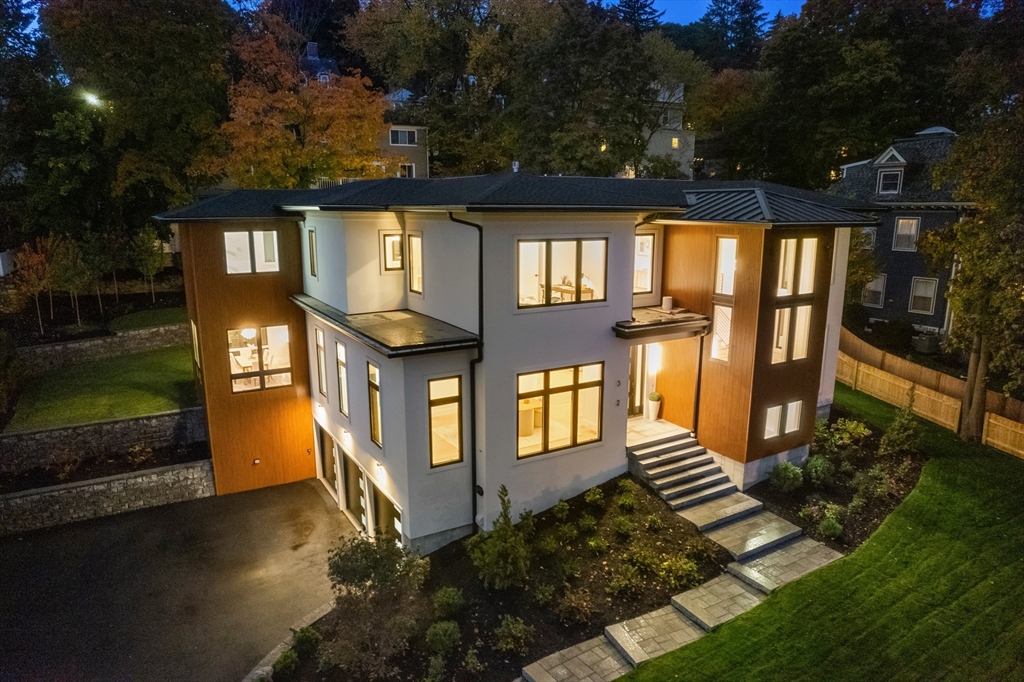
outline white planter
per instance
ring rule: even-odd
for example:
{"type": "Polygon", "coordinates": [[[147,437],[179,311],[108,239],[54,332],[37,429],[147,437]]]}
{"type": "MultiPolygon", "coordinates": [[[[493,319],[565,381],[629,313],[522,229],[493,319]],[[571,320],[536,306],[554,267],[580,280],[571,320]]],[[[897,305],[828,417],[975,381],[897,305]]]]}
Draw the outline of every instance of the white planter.
{"type": "Polygon", "coordinates": [[[661,404],[660,400],[656,401],[648,400],[647,403],[647,418],[652,421],[658,420],[660,412],[661,404]]]}

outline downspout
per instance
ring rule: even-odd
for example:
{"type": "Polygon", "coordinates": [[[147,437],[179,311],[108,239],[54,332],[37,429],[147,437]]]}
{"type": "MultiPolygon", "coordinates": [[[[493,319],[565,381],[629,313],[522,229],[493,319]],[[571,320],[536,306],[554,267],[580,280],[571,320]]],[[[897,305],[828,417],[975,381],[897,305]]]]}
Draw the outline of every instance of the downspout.
{"type": "Polygon", "coordinates": [[[478,233],[478,334],[480,341],[477,356],[470,361],[470,394],[471,448],[472,522],[478,532],[477,522],[478,497],[484,494],[483,488],[477,484],[477,394],[476,367],[484,359],[484,310],[483,287],[484,278],[483,271],[483,238],[482,225],[457,218],[448,210],[448,219],[453,222],[475,228],[478,233]]]}

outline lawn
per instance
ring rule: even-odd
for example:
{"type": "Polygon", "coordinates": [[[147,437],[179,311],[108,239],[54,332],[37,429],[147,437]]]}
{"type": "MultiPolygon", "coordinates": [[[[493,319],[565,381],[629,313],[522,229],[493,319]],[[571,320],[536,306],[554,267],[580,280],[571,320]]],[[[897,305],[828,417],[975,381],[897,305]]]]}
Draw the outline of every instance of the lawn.
{"type": "Polygon", "coordinates": [[[109,324],[111,331],[118,332],[167,325],[183,323],[187,321],[187,313],[185,307],[176,307],[172,308],[163,308],[144,310],[115,318],[109,324]]]}
{"type": "MultiPolygon", "coordinates": [[[[988,680],[1024,680],[1024,500],[1024,462],[987,448],[962,444],[954,433],[926,423],[920,449],[933,458],[925,466],[918,486],[861,547],[848,557],[778,590],[766,602],[697,642],[641,666],[622,680],[630,682],[665,682],[677,680],[988,680]]],[[[895,408],[837,385],[836,402],[862,420],[879,429],[890,422],[895,408]]]]}
{"type": "Polygon", "coordinates": [[[5,432],[27,431],[163,412],[196,405],[197,397],[193,376],[191,350],[190,346],[181,346],[57,368],[32,379],[20,398],[14,415],[5,432]]]}

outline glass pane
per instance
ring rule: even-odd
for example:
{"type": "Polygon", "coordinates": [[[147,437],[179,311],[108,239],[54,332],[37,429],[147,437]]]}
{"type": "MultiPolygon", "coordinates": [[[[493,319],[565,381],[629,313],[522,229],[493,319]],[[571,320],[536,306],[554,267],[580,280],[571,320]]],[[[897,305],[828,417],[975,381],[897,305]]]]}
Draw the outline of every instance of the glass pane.
{"type": "Polygon", "coordinates": [[[798,294],[808,294],[813,293],[814,287],[815,259],[816,261],[817,242],[817,238],[808,238],[802,240],[802,247],[798,294]]]}
{"type": "Polygon", "coordinates": [[[772,364],[785,362],[787,358],[789,340],[790,310],[789,308],[776,309],[773,346],[772,353],[772,364]]]}
{"type": "Polygon", "coordinates": [[[431,464],[435,466],[461,461],[460,440],[459,403],[448,403],[448,404],[432,406],[430,410],[431,445],[431,464]]]}
{"type": "Polygon", "coordinates": [[[346,417],[349,413],[347,377],[346,356],[346,349],[344,345],[336,342],[338,373],[339,397],[339,409],[346,417]]]}
{"type": "Polygon", "coordinates": [[[930,314],[933,309],[933,303],[937,286],[937,282],[932,279],[915,279],[912,286],[911,311],[930,314]]]}
{"type": "Polygon", "coordinates": [[[885,275],[880,275],[867,285],[866,285],[862,293],[862,304],[873,307],[882,307],[885,287],[885,275]]]}
{"type": "Polygon", "coordinates": [[[284,325],[262,328],[263,361],[264,369],[270,370],[275,369],[281,369],[290,367],[290,352],[288,326],[284,325]]]}
{"type": "Polygon", "coordinates": [[[793,281],[795,270],[795,264],[797,243],[797,239],[783,239],[780,243],[780,253],[778,287],[778,296],[788,296],[793,294],[793,281]]]}
{"type": "Polygon", "coordinates": [[[310,273],[312,277],[317,277],[317,254],[316,235],[315,230],[311,229],[308,234],[308,242],[310,273]]]}
{"type": "MultiPolygon", "coordinates": [[[[259,371],[258,352],[256,343],[257,331],[254,327],[238,330],[228,330],[230,374],[238,374],[259,371]]],[[[259,383],[257,378],[257,389],[259,383]]]]}
{"type": "Polygon", "coordinates": [[[549,388],[555,388],[569,386],[573,384],[575,376],[575,368],[567,368],[565,369],[554,370],[549,372],[549,388]]]}
{"type": "Polygon", "coordinates": [[[718,238],[718,260],[715,287],[715,293],[726,295],[734,295],[734,285],[736,266],[737,239],[733,238],[718,238]]]}
{"type": "Polygon", "coordinates": [[[577,267],[576,258],[577,241],[557,241],[551,243],[551,304],[576,302],[576,271],[577,267]]]}
{"type": "Polygon", "coordinates": [[[897,220],[896,232],[894,248],[898,250],[916,250],[916,241],[919,221],[915,218],[902,218],[897,220]]]}
{"type": "Polygon", "coordinates": [[[793,343],[793,351],[792,360],[807,358],[808,350],[811,313],[811,306],[798,306],[796,310],[795,325],[793,343]]]}
{"type": "Polygon", "coordinates": [[[264,379],[266,388],[272,388],[274,387],[291,385],[291,372],[284,372],[282,373],[270,374],[265,376],[264,379]]]}
{"type": "Polygon", "coordinates": [[[600,387],[591,387],[579,390],[578,395],[579,404],[578,411],[577,434],[577,445],[598,440],[600,437],[601,407],[600,403],[601,391],[600,387]]]}
{"type": "Polygon", "coordinates": [[[523,399],[518,401],[518,456],[521,457],[541,452],[543,448],[544,411],[543,409],[543,397],[523,399]]]}
{"type": "Polygon", "coordinates": [[[370,382],[379,387],[379,369],[372,364],[368,363],[368,377],[370,382]]]}
{"type": "Polygon", "coordinates": [[[249,247],[249,232],[225,232],[224,236],[227,274],[235,274],[250,273],[252,270],[249,247]]]}
{"type": "Polygon", "coordinates": [[[582,268],[580,301],[592,300],[603,300],[605,296],[606,250],[606,240],[591,240],[582,242],[582,268]]]}
{"type": "Polygon", "coordinates": [[[460,392],[460,377],[452,377],[450,378],[429,380],[429,397],[431,401],[447,398],[457,397],[460,392]]]}
{"type": "Polygon", "coordinates": [[[711,348],[711,357],[718,360],[729,361],[729,352],[731,340],[731,320],[732,308],[720,306],[714,306],[714,315],[713,326],[714,330],[711,348]]]}
{"type": "Polygon", "coordinates": [[[232,382],[232,392],[235,393],[250,391],[260,389],[260,377],[249,377],[251,378],[233,379],[232,382]]]}
{"type": "Polygon", "coordinates": [[[572,428],[573,394],[572,390],[550,394],[549,401],[548,430],[549,450],[553,450],[568,447],[572,444],[572,428]]]}
{"type": "Polygon", "coordinates": [[[786,413],[785,432],[787,433],[791,433],[799,430],[801,415],[802,401],[788,402],[786,413]]]}
{"type": "Polygon", "coordinates": [[[379,388],[371,387],[369,396],[370,410],[370,420],[371,440],[378,445],[382,445],[382,434],[380,396],[379,388]]]}
{"type": "Polygon", "coordinates": [[[398,234],[383,235],[384,245],[384,266],[385,270],[401,270],[403,267],[402,254],[402,235],[398,234]]]}
{"type": "Polygon", "coordinates": [[[587,383],[601,380],[603,373],[603,366],[600,362],[596,364],[587,365],[580,367],[580,383],[587,383]]]}
{"type": "Polygon", "coordinates": [[[635,240],[634,274],[633,293],[653,293],[653,256],[655,235],[651,234],[645,235],[636,235],[635,240]]]}
{"type": "Polygon", "coordinates": [[[519,394],[527,393],[544,389],[544,372],[535,373],[519,375],[518,380],[518,390],[519,394]]]}
{"type": "Polygon", "coordinates": [[[411,291],[415,293],[423,293],[422,250],[422,240],[420,236],[416,235],[410,235],[409,240],[409,286],[411,291]]]}
{"type": "Polygon", "coordinates": [[[253,233],[253,238],[256,272],[274,272],[279,271],[278,253],[277,244],[277,231],[257,231],[253,233]]]}
{"type": "Polygon", "coordinates": [[[765,431],[765,439],[771,438],[779,435],[782,406],[774,406],[767,409],[767,415],[765,431]]]}
{"type": "Polygon", "coordinates": [[[519,251],[518,300],[521,307],[528,306],[543,305],[545,301],[545,242],[519,242],[519,251]]]}

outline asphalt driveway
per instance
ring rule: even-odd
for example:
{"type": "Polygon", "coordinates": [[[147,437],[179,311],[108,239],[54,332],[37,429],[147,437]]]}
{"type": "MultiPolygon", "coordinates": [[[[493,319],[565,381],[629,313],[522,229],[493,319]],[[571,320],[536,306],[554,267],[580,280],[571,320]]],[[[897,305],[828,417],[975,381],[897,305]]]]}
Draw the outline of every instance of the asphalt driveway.
{"type": "Polygon", "coordinates": [[[0,681],[72,681],[237,681],[286,635],[292,624],[332,597],[326,574],[327,552],[343,534],[354,534],[353,528],[316,480],[255,491],[182,503],[0,539],[0,681]]]}

